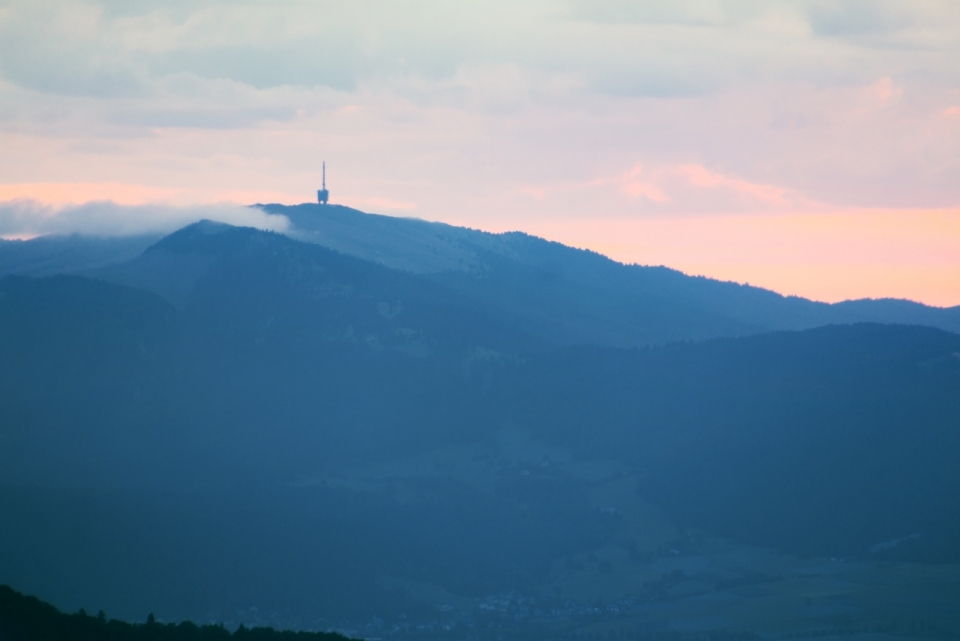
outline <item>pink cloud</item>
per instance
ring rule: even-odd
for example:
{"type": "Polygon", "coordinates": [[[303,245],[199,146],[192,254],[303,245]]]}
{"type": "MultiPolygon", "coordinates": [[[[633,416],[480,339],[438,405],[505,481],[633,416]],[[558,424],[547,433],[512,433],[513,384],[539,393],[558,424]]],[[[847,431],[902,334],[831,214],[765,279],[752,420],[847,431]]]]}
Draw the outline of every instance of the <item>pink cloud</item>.
{"type": "Polygon", "coordinates": [[[779,187],[752,182],[736,177],[726,176],[709,170],[701,165],[693,164],[677,166],[674,171],[688,180],[692,186],[708,189],[718,188],[731,190],[736,193],[747,196],[761,202],[776,205],[788,204],[787,194],[788,190],[779,187]]]}
{"type": "Polygon", "coordinates": [[[902,87],[895,85],[890,77],[884,77],[874,84],[866,88],[866,93],[881,104],[885,104],[891,101],[891,99],[902,96],[903,91],[902,87]]]}
{"type": "Polygon", "coordinates": [[[724,200],[738,208],[759,206],[781,208],[804,202],[801,198],[786,188],[750,181],[737,176],[724,174],[695,163],[661,165],[649,168],[639,164],[615,178],[598,179],[589,183],[589,187],[602,187],[613,184],[622,193],[634,199],[642,197],[671,211],[687,211],[699,209],[705,198],[712,203],[711,207],[722,209],[724,200]]]}
{"type": "Polygon", "coordinates": [[[670,199],[654,181],[660,178],[659,172],[654,172],[652,179],[645,180],[641,179],[645,176],[644,168],[640,165],[635,165],[631,170],[625,173],[621,187],[626,194],[634,198],[643,197],[657,203],[664,203],[669,201],[670,199]]]}
{"type": "Polygon", "coordinates": [[[537,200],[543,200],[547,194],[547,188],[543,186],[534,186],[530,185],[519,188],[518,193],[528,196],[537,200]]]}

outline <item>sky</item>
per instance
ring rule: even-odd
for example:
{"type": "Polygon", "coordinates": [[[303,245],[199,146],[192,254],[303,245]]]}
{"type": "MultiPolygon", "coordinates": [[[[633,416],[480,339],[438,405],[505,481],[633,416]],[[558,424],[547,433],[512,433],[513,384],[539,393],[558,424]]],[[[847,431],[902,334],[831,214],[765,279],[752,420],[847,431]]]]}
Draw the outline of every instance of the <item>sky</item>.
{"type": "Polygon", "coordinates": [[[826,301],[871,297],[907,298],[941,306],[960,305],[960,3],[947,0],[650,1],[605,0],[292,2],[9,1],[0,0],[0,237],[24,238],[43,233],[121,234],[169,229],[199,216],[279,229],[284,225],[240,206],[260,202],[296,203],[314,200],[325,160],[331,201],[371,212],[441,221],[491,231],[519,230],[606,254],[622,262],[659,265],[826,301]]]}

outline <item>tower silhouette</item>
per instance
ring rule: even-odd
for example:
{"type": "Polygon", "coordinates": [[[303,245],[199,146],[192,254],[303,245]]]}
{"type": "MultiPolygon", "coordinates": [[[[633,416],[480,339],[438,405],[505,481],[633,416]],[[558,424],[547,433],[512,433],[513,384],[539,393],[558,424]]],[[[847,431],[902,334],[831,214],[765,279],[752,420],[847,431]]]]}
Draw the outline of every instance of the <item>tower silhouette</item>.
{"type": "Polygon", "coordinates": [[[325,160],[322,165],[322,188],[317,193],[318,203],[324,205],[328,204],[329,197],[329,193],[326,188],[325,181],[325,160]]]}

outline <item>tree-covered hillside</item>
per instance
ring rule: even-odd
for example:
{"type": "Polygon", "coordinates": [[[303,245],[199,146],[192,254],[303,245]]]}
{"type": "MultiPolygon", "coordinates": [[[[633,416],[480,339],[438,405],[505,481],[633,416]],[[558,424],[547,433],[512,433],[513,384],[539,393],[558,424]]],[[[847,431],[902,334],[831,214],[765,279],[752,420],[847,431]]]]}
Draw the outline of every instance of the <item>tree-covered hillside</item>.
{"type": "Polygon", "coordinates": [[[960,562],[960,517],[954,509],[960,490],[960,336],[926,328],[864,324],[677,345],[651,350],[568,349],[537,359],[507,376],[515,421],[590,458],[626,460],[646,472],[639,489],[679,521],[749,542],[800,552],[842,556],[864,554],[874,544],[904,538],[896,552],[904,557],[960,562]]]}
{"type": "MultiPolygon", "coordinates": [[[[496,594],[568,591],[585,562],[602,578],[615,573],[614,560],[651,573],[671,551],[684,554],[692,532],[787,553],[942,563],[960,561],[960,528],[954,507],[960,502],[960,335],[918,326],[855,324],[647,348],[557,347],[526,321],[515,323],[454,284],[402,272],[276,234],[202,223],[176,233],[111,273],[112,283],[73,276],[0,279],[0,575],[0,580],[71,609],[96,606],[136,621],[152,611],[166,619],[254,620],[264,610],[310,622],[440,617],[438,603],[473,607],[496,594]]],[[[673,581],[653,576],[637,583],[650,596],[673,581]]],[[[713,585],[740,577],[706,573],[696,581],[713,585]]]]}
{"type": "Polygon", "coordinates": [[[960,307],[941,309],[901,300],[859,300],[830,305],[755,287],[693,276],[662,266],[620,264],[594,252],[577,249],[519,232],[496,234],[420,220],[371,215],[345,207],[305,204],[296,206],[262,205],[264,211],[288,217],[292,224],[290,233],[301,239],[440,282],[483,305],[485,309],[551,342],[568,345],[586,343],[621,347],[754,334],[779,330],[801,330],[834,323],[876,322],[925,325],[960,332],[960,307]]]}

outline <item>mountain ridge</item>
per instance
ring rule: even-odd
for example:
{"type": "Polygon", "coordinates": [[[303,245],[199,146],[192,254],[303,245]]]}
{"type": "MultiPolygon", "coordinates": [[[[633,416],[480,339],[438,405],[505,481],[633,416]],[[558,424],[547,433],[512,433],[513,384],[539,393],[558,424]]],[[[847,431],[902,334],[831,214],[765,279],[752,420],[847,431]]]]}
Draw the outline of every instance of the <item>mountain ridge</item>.
{"type": "Polygon", "coordinates": [[[960,333],[960,307],[934,308],[910,301],[864,299],[835,304],[821,303],[795,296],[786,296],[761,288],[685,274],[667,267],[625,265],[593,251],[577,249],[520,232],[496,234],[443,224],[366,214],[343,206],[303,204],[298,206],[260,205],[265,212],[289,218],[292,236],[400,269],[423,274],[507,314],[512,314],[561,343],[590,342],[621,346],[651,344],[789,329],[804,329],[833,323],[892,322],[933,326],[960,333]],[[567,319],[549,317],[560,310],[570,315],[567,319]],[[410,256],[422,258],[415,265],[410,256]]]}
{"type": "MultiPolygon", "coordinates": [[[[296,206],[256,205],[268,213],[285,216],[291,221],[287,236],[435,282],[471,301],[474,308],[555,344],[590,343],[623,347],[752,334],[787,329],[803,329],[835,323],[876,322],[925,325],[960,333],[960,307],[939,308],[899,299],[863,299],[830,304],[782,294],[756,287],[685,274],[666,267],[621,264],[593,251],[576,249],[519,232],[497,234],[439,223],[365,213],[342,206],[305,204],[296,206]]],[[[0,273],[75,273],[109,280],[131,278],[129,264],[139,260],[143,269],[138,285],[156,291],[176,305],[183,305],[191,274],[204,268],[185,257],[165,263],[163,269],[143,264],[159,255],[145,250],[135,256],[134,249],[163,243],[159,238],[97,239],[95,252],[70,249],[90,241],[80,237],[0,243],[0,273]],[[58,258],[50,259],[50,247],[57,247],[58,258]]]]}

